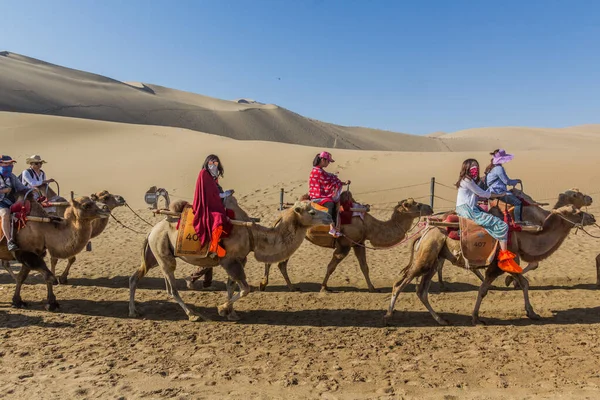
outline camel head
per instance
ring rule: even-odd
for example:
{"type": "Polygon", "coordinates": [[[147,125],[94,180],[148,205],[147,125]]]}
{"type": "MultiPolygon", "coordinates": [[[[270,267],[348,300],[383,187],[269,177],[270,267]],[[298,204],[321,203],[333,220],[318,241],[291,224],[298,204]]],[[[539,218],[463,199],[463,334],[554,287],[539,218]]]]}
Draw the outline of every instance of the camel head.
{"type": "Polygon", "coordinates": [[[573,205],[566,205],[552,210],[552,214],[558,214],[564,219],[570,222],[575,226],[578,225],[587,226],[595,224],[596,221],[593,215],[585,212],[578,209],[573,205]]]}
{"type": "Polygon", "coordinates": [[[112,194],[105,190],[98,193],[90,195],[91,200],[105,204],[111,210],[118,207],[126,205],[126,200],[121,196],[112,194]]]}
{"type": "Polygon", "coordinates": [[[422,216],[427,216],[433,214],[433,210],[429,205],[417,202],[412,198],[400,201],[395,208],[394,213],[397,213],[411,216],[414,218],[422,216]]]}
{"type": "Polygon", "coordinates": [[[330,225],[333,221],[331,216],[328,212],[319,210],[312,206],[311,202],[307,201],[303,201],[301,202],[296,202],[291,209],[299,225],[307,227],[322,225],[330,225]]]}
{"type": "Polygon", "coordinates": [[[586,206],[591,206],[592,202],[593,201],[591,197],[582,193],[577,189],[570,189],[559,195],[558,204],[567,204],[572,205],[579,209],[586,206]]]}
{"type": "Polygon", "coordinates": [[[110,215],[110,210],[108,206],[100,202],[96,202],[89,197],[86,196],[75,198],[73,192],[71,192],[71,198],[70,207],[66,210],[65,215],[72,213],[77,220],[93,220],[99,218],[108,218],[110,215]]]}

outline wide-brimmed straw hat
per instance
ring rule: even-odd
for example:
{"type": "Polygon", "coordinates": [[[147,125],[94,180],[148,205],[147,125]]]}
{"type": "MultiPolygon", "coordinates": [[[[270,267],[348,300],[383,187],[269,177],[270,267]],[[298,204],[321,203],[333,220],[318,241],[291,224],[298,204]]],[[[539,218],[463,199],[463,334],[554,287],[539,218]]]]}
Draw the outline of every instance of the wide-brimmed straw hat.
{"type": "Polygon", "coordinates": [[[47,163],[45,160],[44,161],[40,155],[32,155],[32,156],[27,158],[26,160],[26,164],[39,163],[43,163],[41,164],[47,163]]]}
{"type": "Polygon", "coordinates": [[[499,149],[494,155],[493,160],[493,164],[496,165],[502,164],[512,160],[514,157],[514,155],[506,153],[504,149],[499,149]]]}

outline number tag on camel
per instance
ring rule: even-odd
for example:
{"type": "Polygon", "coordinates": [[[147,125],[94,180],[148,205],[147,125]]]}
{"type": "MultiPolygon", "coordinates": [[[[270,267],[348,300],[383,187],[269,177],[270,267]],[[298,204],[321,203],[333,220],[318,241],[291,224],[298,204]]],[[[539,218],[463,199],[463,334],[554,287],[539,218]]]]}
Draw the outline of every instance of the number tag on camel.
{"type": "Polygon", "coordinates": [[[464,218],[460,218],[460,241],[462,254],[467,266],[489,266],[495,257],[498,245],[498,241],[488,234],[486,230],[471,220],[464,218]]]}
{"type": "Polygon", "coordinates": [[[195,231],[193,224],[194,215],[191,205],[187,205],[182,211],[179,226],[177,239],[175,249],[175,256],[186,256],[207,257],[209,249],[210,241],[203,246],[201,246],[198,236],[195,231]]]}

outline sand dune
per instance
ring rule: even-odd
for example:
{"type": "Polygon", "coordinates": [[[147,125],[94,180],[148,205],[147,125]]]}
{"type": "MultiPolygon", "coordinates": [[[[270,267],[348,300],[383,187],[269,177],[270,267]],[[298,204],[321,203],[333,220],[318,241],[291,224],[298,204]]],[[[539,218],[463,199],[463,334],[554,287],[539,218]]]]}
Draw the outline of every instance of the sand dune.
{"type": "Polygon", "coordinates": [[[516,128],[512,127],[473,129],[442,135],[419,136],[365,128],[347,127],[327,123],[308,118],[276,105],[258,103],[251,99],[246,102],[223,100],[146,83],[122,82],[95,74],[66,68],[9,52],[0,52],[0,111],[8,111],[72,117],[137,124],[178,127],[241,140],[271,141],[317,147],[370,150],[434,152],[455,151],[483,151],[500,146],[518,150],[531,150],[549,148],[577,147],[580,143],[570,144],[573,135],[580,139],[588,133],[588,145],[597,145],[597,138],[591,134],[599,131],[598,124],[560,129],[516,128]]]}

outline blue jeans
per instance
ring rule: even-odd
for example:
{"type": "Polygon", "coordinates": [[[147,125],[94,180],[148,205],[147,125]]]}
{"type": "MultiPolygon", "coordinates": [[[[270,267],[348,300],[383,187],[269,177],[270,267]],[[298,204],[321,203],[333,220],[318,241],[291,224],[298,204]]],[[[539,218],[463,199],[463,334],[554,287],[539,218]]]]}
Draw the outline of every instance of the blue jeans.
{"type": "Polygon", "coordinates": [[[504,201],[509,204],[514,206],[514,212],[515,222],[522,222],[522,203],[520,199],[514,195],[510,194],[505,197],[501,198],[500,200],[504,201]]]}

